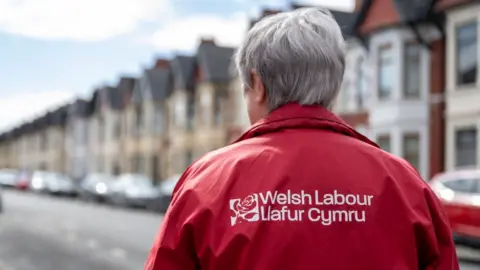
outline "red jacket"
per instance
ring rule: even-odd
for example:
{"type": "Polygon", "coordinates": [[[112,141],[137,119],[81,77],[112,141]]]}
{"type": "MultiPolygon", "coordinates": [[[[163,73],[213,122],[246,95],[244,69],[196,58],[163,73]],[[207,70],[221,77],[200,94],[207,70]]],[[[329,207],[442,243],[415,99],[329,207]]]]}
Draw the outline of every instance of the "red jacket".
{"type": "Polygon", "coordinates": [[[188,168],[175,189],[172,201],[145,266],[146,270],[237,270],[318,269],[353,270],[412,270],[417,269],[454,270],[459,268],[449,226],[441,204],[429,187],[407,162],[379,149],[377,145],[355,131],[333,114],[319,107],[290,104],[274,111],[265,119],[257,123],[233,144],[207,154],[188,168]]]}

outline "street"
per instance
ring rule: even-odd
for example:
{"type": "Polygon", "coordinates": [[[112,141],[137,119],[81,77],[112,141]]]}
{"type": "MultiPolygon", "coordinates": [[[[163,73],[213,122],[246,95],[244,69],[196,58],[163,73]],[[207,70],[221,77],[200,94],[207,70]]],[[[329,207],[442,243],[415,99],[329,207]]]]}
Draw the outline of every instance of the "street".
{"type": "Polygon", "coordinates": [[[115,209],[102,205],[88,204],[79,201],[66,198],[53,198],[46,196],[10,191],[3,191],[5,212],[0,218],[0,270],[110,270],[116,269],[123,270],[142,269],[154,238],[162,219],[160,215],[133,210],[115,209]]]}
{"type": "MultiPolygon", "coordinates": [[[[66,198],[56,198],[12,191],[4,191],[5,212],[0,218],[0,270],[123,270],[142,269],[157,230],[161,222],[161,216],[141,211],[117,209],[101,205],[87,204],[79,201],[66,198]]],[[[461,259],[462,270],[480,270],[480,252],[464,248],[459,248],[459,255],[461,259]]]]}

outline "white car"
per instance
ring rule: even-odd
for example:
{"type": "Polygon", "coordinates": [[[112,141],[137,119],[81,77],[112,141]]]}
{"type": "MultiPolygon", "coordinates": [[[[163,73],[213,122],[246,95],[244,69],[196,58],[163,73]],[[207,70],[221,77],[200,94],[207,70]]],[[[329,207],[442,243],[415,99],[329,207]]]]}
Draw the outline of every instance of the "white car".
{"type": "Polygon", "coordinates": [[[11,169],[4,169],[0,170],[0,186],[9,187],[15,187],[15,185],[18,179],[19,172],[15,170],[11,169]]]}

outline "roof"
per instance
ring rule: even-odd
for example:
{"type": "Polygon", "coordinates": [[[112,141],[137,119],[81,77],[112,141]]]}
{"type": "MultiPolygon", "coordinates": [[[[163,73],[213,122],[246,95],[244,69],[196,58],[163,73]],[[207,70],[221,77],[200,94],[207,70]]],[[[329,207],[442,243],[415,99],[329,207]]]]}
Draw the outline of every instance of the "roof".
{"type": "Polygon", "coordinates": [[[436,0],[420,0],[422,1],[414,0],[393,0],[393,3],[396,8],[402,23],[406,23],[413,22],[426,18],[429,12],[433,9],[433,5],[435,4],[436,0]]]}
{"type": "Polygon", "coordinates": [[[170,68],[154,68],[145,70],[143,74],[135,84],[132,97],[132,102],[137,103],[146,98],[151,98],[154,100],[161,100],[165,99],[170,95],[172,82],[171,77],[172,79],[170,68]]]}
{"type": "Polygon", "coordinates": [[[135,78],[131,77],[121,77],[119,82],[117,86],[117,88],[121,97],[122,103],[122,108],[129,102],[131,97],[136,80],[135,78]]]}
{"type": "Polygon", "coordinates": [[[207,81],[216,82],[224,82],[230,80],[230,68],[232,57],[234,53],[234,48],[226,47],[222,47],[218,46],[213,43],[202,43],[199,47],[197,53],[197,62],[202,71],[202,79],[207,81]]]}
{"type": "Polygon", "coordinates": [[[94,113],[98,113],[102,107],[106,106],[114,110],[121,110],[123,107],[123,99],[120,94],[120,90],[116,87],[108,86],[104,86],[99,88],[94,91],[91,99],[89,102],[89,114],[94,113]]]}
{"type": "Polygon", "coordinates": [[[192,89],[194,84],[195,57],[189,56],[176,56],[171,63],[171,69],[174,80],[174,88],[187,89],[192,89]]]}
{"type": "Polygon", "coordinates": [[[120,90],[116,87],[111,87],[109,86],[104,88],[104,95],[105,101],[107,105],[110,109],[117,110],[121,110],[123,107],[123,99],[121,95],[120,90]]]}
{"type": "MultiPolygon", "coordinates": [[[[408,24],[426,20],[429,16],[434,10],[435,5],[439,0],[390,0],[397,12],[400,19],[400,24],[408,24]]],[[[364,0],[362,5],[353,25],[353,29],[357,29],[362,24],[366,17],[371,6],[375,0],[364,0]]]]}
{"type": "Polygon", "coordinates": [[[51,112],[49,124],[55,126],[64,126],[66,122],[68,107],[69,106],[63,106],[51,112]]]}
{"type": "MultiPolygon", "coordinates": [[[[332,9],[328,9],[331,13],[339,25],[342,30],[342,33],[346,36],[352,35],[356,19],[358,14],[356,13],[336,10],[332,9]]],[[[267,16],[273,15],[281,12],[281,10],[276,10],[264,9],[259,19],[250,21],[250,29],[254,24],[267,16]]],[[[317,7],[313,5],[304,5],[295,3],[291,5],[291,10],[295,10],[300,8],[317,7]]]]}
{"type": "Polygon", "coordinates": [[[89,102],[83,99],[77,99],[75,102],[70,105],[68,109],[68,113],[70,116],[81,117],[88,117],[89,113],[89,102]]]}

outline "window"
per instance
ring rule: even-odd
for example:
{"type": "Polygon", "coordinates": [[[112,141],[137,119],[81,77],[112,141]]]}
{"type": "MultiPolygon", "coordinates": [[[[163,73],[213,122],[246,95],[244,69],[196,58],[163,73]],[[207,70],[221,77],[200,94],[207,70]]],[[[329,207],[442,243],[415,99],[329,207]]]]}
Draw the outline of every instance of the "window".
{"type": "Polygon", "coordinates": [[[190,92],[187,96],[187,129],[189,130],[193,129],[193,126],[195,114],[195,102],[194,95],[191,93],[190,92]]]}
{"type": "Polygon", "coordinates": [[[468,166],[473,166],[477,164],[476,152],[477,150],[477,132],[476,128],[470,128],[466,129],[457,130],[455,136],[455,144],[456,154],[455,158],[457,167],[468,166]]]}
{"type": "Polygon", "coordinates": [[[379,70],[378,75],[378,96],[379,100],[386,100],[391,98],[393,89],[394,79],[394,67],[393,56],[392,51],[390,47],[383,47],[379,49],[379,61],[378,66],[379,70]]]}
{"type": "Polygon", "coordinates": [[[98,118],[97,127],[98,128],[97,132],[98,138],[98,142],[102,143],[104,140],[105,133],[104,135],[105,129],[105,124],[103,118],[99,117],[101,118],[98,118]]]}
{"type": "Polygon", "coordinates": [[[475,21],[457,27],[456,32],[456,69],[457,85],[461,85],[472,84],[476,82],[477,78],[478,59],[477,55],[478,51],[477,22],[475,21]]]}
{"type": "Polygon", "coordinates": [[[132,159],[132,164],[133,172],[138,173],[143,173],[144,169],[143,157],[138,155],[139,156],[134,156],[132,159]]]}
{"type": "Polygon", "coordinates": [[[377,137],[377,143],[380,147],[382,149],[385,151],[390,152],[391,150],[391,140],[389,135],[381,135],[377,137]]]}
{"type": "Polygon", "coordinates": [[[364,108],[365,104],[365,98],[367,90],[366,78],[365,69],[365,60],[362,56],[358,59],[357,66],[357,74],[358,74],[356,90],[357,89],[356,95],[356,99],[357,109],[361,109],[364,108]]]}
{"type": "Polygon", "coordinates": [[[480,195],[480,179],[475,179],[476,184],[474,185],[476,186],[474,192],[475,193],[479,193],[480,195]]]}
{"type": "Polygon", "coordinates": [[[120,138],[121,131],[121,127],[119,119],[115,119],[113,125],[114,123],[114,138],[116,139],[120,138]]]}
{"type": "Polygon", "coordinates": [[[153,122],[154,133],[156,134],[160,134],[163,130],[164,122],[164,118],[163,107],[158,105],[158,106],[155,107],[154,120],[153,118],[154,124],[153,122]]]}
{"type": "Polygon", "coordinates": [[[120,175],[121,171],[121,169],[119,165],[118,164],[114,164],[112,168],[113,175],[116,176],[120,175]]]}
{"type": "Polygon", "coordinates": [[[48,139],[47,135],[45,131],[44,130],[41,134],[41,139],[40,146],[41,144],[40,148],[42,151],[47,150],[48,139]]]}
{"type": "Polygon", "coordinates": [[[421,63],[421,45],[413,43],[409,43],[405,45],[404,56],[404,80],[403,97],[409,99],[415,99],[420,97],[421,77],[421,71],[420,67],[421,63]]]}
{"type": "Polygon", "coordinates": [[[219,126],[221,124],[222,120],[222,113],[221,98],[220,93],[215,93],[214,98],[214,122],[215,126],[219,126]]]}
{"type": "Polygon", "coordinates": [[[143,108],[140,106],[136,106],[135,111],[135,135],[139,137],[142,132],[143,126],[143,108]]]}
{"type": "Polygon", "coordinates": [[[476,180],[474,179],[460,179],[456,180],[446,181],[442,183],[444,186],[454,191],[458,192],[469,193],[473,193],[476,187],[476,180]]]}
{"type": "Polygon", "coordinates": [[[407,160],[412,166],[418,170],[419,169],[420,159],[420,138],[419,134],[405,134],[403,138],[403,153],[405,160],[407,160]]]}
{"type": "Polygon", "coordinates": [[[201,111],[202,121],[200,121],[204,124],[209,124],[210,122],[211,110],[210,112],[211,100],[210,92],[203,91],[205,92],[201,93],[201,100],[200,98],[201,106],[201,111]]]}

